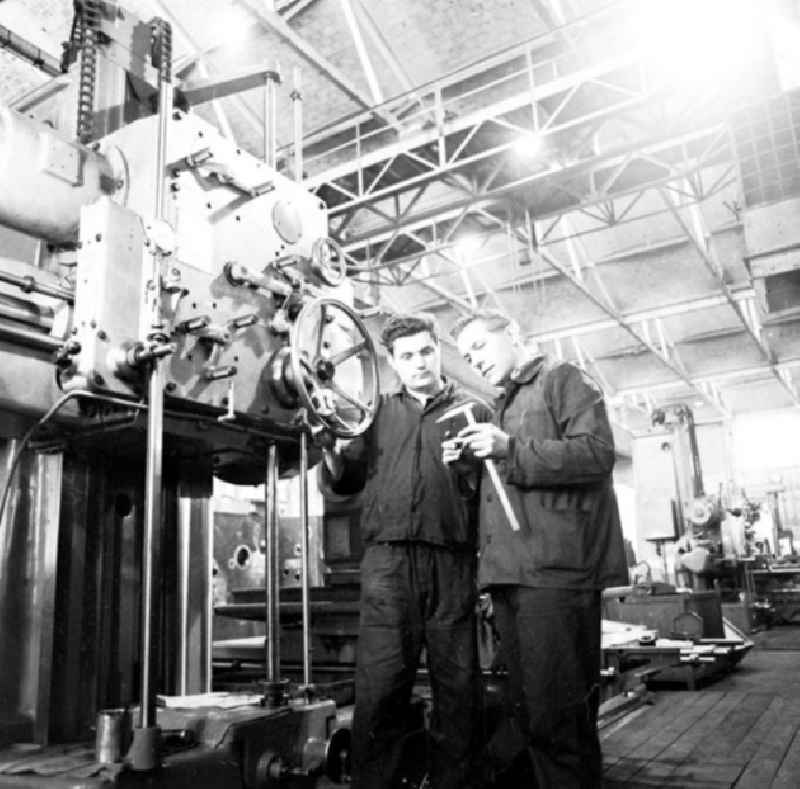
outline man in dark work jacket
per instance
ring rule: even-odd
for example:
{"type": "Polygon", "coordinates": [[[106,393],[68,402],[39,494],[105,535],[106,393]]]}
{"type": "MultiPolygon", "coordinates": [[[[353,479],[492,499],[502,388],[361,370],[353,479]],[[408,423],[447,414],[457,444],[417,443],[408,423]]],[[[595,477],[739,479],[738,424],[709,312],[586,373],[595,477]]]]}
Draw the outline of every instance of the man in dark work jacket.
{"type": "MultiPolygon", "coordinates": [[[[494,423],[465,427],[458,435],[477,457],[494,458],[521,528],[513,532],[491,486],[485,478],[481,489],[479,587],[490,591],[501,648],[509,668],[509,689],[516,720],[500,743],[507,752],[516,732],[521,750],[527,748],[537,785],[545,789],[593,789],[602,785],[602,758],[597,731],[601,651],[600,589],[629,583],[612,473],[615,447],[602,393],[593,380],[572,364],[552,361],[523,347],[508,321],[490,314],[462,319],[452,332],[464,357],[492,384],[503,388],[495,405],[494,423]]],[[[488,749],[489,758],[498,753],[497,740],[488,749]]]]}
{"type": "MultiPolygon", "coordinates": [[[[442,462],[442,442],[466,423],[464,417],[437,422],[449,409],[475,400],[442,378],[440,349],[435,323],[423,317],[397,316],[389,320],[381,336],[388,358],[402,385],[398,391],[381,397],[375,421],[358,445],[337,442],[326,454],[322,483],[338,493],[353,493],[363,488],[361,528],[365,549],[361,567],[361,613],[355,683],[356,696],[352,733],[353,789],[381,789],[392,786],[397,767],[397,744],[402,737],[421,650],[425,646],[434,706],[430,729],[432,747],[431,778],[435,789],[456,789],[469,786],[470,762],[478,726],[478,691],[479,673],[475,619],[478,467],[452,466],[442,462]]],[[[480,402],[475,406],[476,419],[489,419],[492,413],[480,402]]]]}

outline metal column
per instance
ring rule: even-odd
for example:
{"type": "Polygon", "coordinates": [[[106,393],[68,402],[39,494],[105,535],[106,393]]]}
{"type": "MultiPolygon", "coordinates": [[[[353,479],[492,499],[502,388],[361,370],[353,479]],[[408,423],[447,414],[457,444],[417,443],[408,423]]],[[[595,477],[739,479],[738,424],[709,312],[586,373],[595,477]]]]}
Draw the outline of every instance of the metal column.
{"type": "Polygon", "coordinates": [[[211,685],[213,596],[212,592],[213,532],[211,517],[211,506],[207,486],[181,483],[178,495],[178,613],[179,621],[176,689],[178,694],[185,695],[211,691],[211,685]]]}
{"type": "Polygon", "coordinates": [[[307,482],[308,464],[307,434],[304,429],[300,436],[300,465],[299,474],[300,496],[300,520],[302,533],[301,546],[302,578],[302,639],[303,661],[303,684],[307,688],[311,683],[310,611],[309,596],[310,588],[309,565],[309,529],[308,506],[308,486],[307,482]]]}
{"type": "Polygon", "coordinates": [[[266,680],[265,685],[265,700],[268,706],[277,707],[282,703],[284,685],[280,676],[280,609],[279,536],[277,498],[277,483],[279,474],[277,450],[277,445],[273,443],[268,446],[265,486],[265,618],[266,625],[265,642],[266,680]]]}
{"type": "MultiPolygon", "coordinates": [[[[147,444],[143,554],[140,705],[138,720],[129,754],[130,765],[136,770],[151,770],[159,765],[159,730],[156,723],[156,714],[154,678],[155,659],[154,628],[157,611],[156,583],[160,576],[158,538],[157,531],[161,526],[162,506],[163,394],[164,378],[159,355],[152,355],[149,361],[147,444]]],[[[171,58],[171,32],[168,24],[159,19],[159,117],[155,172],[155,202],[157,219],[164,220],[166,212],[166,188],[165,179],[168,124],[172,113],[171,58]]],[[[152,316],[149,340],[151,345],[164,340],[161,312],[161,253],[156,249],[153,254],[153,263],[148,296],[152,316]]]]}

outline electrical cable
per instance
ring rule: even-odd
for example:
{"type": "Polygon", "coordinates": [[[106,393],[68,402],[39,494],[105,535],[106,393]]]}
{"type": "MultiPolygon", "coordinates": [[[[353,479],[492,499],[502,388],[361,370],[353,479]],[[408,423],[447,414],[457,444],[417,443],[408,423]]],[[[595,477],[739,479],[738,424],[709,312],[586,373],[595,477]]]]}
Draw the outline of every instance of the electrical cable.
{"type": "Polygon", "coordinates": [[[2,522],[11,486],[20,462],[28,444],[37,430],[47,422],[70,400],[78,396],[92,395],[86,390],[76,389],[64,395],[36,422],[28,429],[21,439],[20,444],[13,458],[9,464],[8,472],[0,502],[0,524],[2,522]]]}
{"type": "Polygon", "coordinates": [[[37,430],[46,424],[69,400],[80,397],[112,404],[123,405],[130,408],[137,408],[142,409],[146,408],[146,404],[142,402],[130,402],[118,397],[100,395],[84,389],[75,389],[65,394],[36,422],[23,435],[16,453],[9,463],[8,473],[0,500],[0,524],[2,522],[12,483],[17,471],[24,452],[37,430]]]}

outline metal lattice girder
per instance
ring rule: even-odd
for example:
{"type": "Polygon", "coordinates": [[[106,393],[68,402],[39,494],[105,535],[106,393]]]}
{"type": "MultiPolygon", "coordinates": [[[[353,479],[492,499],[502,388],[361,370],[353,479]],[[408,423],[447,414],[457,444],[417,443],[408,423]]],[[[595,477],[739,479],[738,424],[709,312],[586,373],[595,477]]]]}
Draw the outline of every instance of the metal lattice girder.
{"type": "MultiPolygon", "coordinates": [[[[765,380],[771,375],[771,368],[765,365],[741,368],[718,373],[708,376],[697,376],[693,378],[693,389],[703,389],[708,396],[722,400],[721,387],[728,387],[765,380]]],[[[618,388],[615,394],[615,398],[623,400],[630,398],[636,398],[644,394],[663,397],[664,393],[678,389],[686,383],[677,379],[641,386],[618,388]]],[[[782,374],[791,380],[791,370],[800,367],[800,358],[792,358],[780,363],[779,368],[782,374]]]]}
{"type": "MultiPolygon", "coordinates": [[[[627,154],[605,157],[545,173],[532,174],[509,183],[491,186],[482,193],[465,197],[455,192],[437,206],[424,211],[413,211],[396,200],[394,215],[369,207],[382,220],[364,234],[350,237],[343,246],[349,262],[356,267],[369,258],[372,266],[412,264],[419,256],[446,250],[455,226],[469,215],[482,215],[502,227],[506,220],[493,215],[497,205],[506,205],[516,191],[531,183],[538,183],[542,195],[546,195],[547,178],[569,180],[573,187],[568,195],[561,186],[552,188],[560,203],[549,211],[545,209],[532,209],[537,217],[537,242],[550,244],[562,240],[554,232],[569,213],[578,212],[591,221],[598,230],[654,215],[653,211],[645,211],[640,202],[644,194],[659,187],[669,188],[684,181],[687,175],[721,163],[723,177],[719,177],[703,189],[702,200],[734,182],[733,165],[728,163],[730,153],[724,128],[717,127],[646,148],[652,156],[664,156],[663,168],[639,173],[639,180],[628,179],[624,186],[618,183],[609,192],[596,189],[597,176],[615,167],[627,154]],[[411,252],[391,250],[392,245],[409,238],[412,233],[425,241],[411,252]],[[683,165],[676,175],[669,157],[685,157],[687,147],[698,148],[697,157],[683,160],[683,165]]],[[[664,213],[669,209],[663,208],[654,213],[664,213]]],[[[333,232],[342,230],[339,224],[333,232]]]]}
{"type": "MultiPolygon", "coordinates": [[[[533,253],[539,256],[571,282],[589,301],[615,321],[617,325],[654,355],[662,365],[668,368],[679,379],[707,402],[727,417],[728,413],[701,387],[692,379],[677,355],[666,344],[662,344],[652,337],[647,321],[640,322],[638,326],[627,319],[612,302],[606,287],[590,287],[584,277],[576,275],[573,265],[559,260],[547,249],[534,249],[535,240],[532,233],[532,224],[529,220],[525,225],[514,230],[531,245],[533,253]]],[[[592,271],[595,282],[602,282],[599,274],[594,267],[592,271]]]]}
{"type": "Polygon", "coordinates": [[[389,130],[356,126],[353,137],[310,157],[309,169],[316,167],[319,174],[308,178],[309,188],[328,187],[331,211],[337,212],[396,192],[501,154],[513,147],[520,135],[535,132],[545,138],[611,117],[623,110],[641,105],[652,97],[639,63],[628,56],[610,59],[571,75],[537,86],[527,84],[527,69],[503,78],[506,82],[515,78],[521,81],[514,95],[493,102],[499,91],[496,84],[490,83],[488,95],[478,97],[474,90],[448,99],[440,85],[421,96],[421,107],[402,119],[404,133],[400,135],[389,130]],[[587,90],[597,92],[603,105],[589,112],[578,107],[587,90]],[[387,169],[379,179],[373,175],[387,164],[403,162],[412,171],[399,176],[387,169]],[[327,163],[342,159],[339,164],[321,169],[327,163]],[[558,101],[548,113],[543,106],[558,101]]]}
{"type": "Polygon", "coordinates": [[[716,254],[713,238],[709,232],[700,206],[696,204],[684,208],[675,202],[670,194],[662,190],[661,196],[678,225],[690,240],[706,267],[715,278],[724,297],[733,310],[752,341],[757,345],[764,357],[772,374],[790,396],[795,406],[800,406],[800,395],[791,380],[778,367],[777,358],[761,330],[754,304],[746,310],[735,298],[731,288],[726,279],[726,272],[716,254]],[[689,220],[683,215],[683,209],[689,214],[689,220]]]}
{"type": "MultiPolygon", "coordinates": [[[[625,314],[630,320],[643,319],[650,317],[667,317],[726,304],[726,298],[720,294],[702,294],[695,298],[641,313],[625,314]]],[[[476,297],[489,296],[496,300],[505,292],[560,276],[556,270],[549,267],[535,271],[528,271],[493,284],[492,288],[475,289],[476,297]]],[[[666,251],[688,245],[690,241],[684,236],[667,238],[660,243],[649,243],[639,248],[630,249],[595,260],[592,265],[600,267],[624,260],[635,259],[638,254],[649,254],[666,251]]],[[[609,319],[582,324],[570,330],[536,335],[544,340],[570,336],[571,332],[580,335],[616,327],[615,322],[609,319]]],[[[497,265],[508,257],[508,252],[502,251],[495,255],[473,259],[470,268],[479,271],[481,267],[497,265]]],[[[754,298],[753,287],[737,288],[733,289],[737,298],[748,302],[754,298]]],[[[443,305],[439,299],[418,304],[417,308],[424,310],[435,309],[443,305]]],[[[737,222],[718,227],[713,234],[729,232],[740,227],[737,222]]],[[[427,254],[444,257],[446,253],[432,247],[427,254]]],[[[517,258],[529,263],[526,250],[524,255],[517,258]]],[[[751,308],[745,302],[744,307],[748,312],[751,308]]]]}

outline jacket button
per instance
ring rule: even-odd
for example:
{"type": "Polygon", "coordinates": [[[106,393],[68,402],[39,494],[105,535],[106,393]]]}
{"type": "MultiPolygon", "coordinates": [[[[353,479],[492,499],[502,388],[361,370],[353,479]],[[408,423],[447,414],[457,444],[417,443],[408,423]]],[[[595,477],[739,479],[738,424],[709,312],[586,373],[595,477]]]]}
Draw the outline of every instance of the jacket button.
{"type": "Polygon", "coordinates": [[[492,536],[491,535],[487,535],[485,540],[486,544],[492,543],[491,542],[492,540],[492,536]]]}
{"type": "Polygon", "coordinates": [[[491,502],[493,498],[491,493],[488,493],[486,496],[486,500],[487,502],[491,502]]]}

